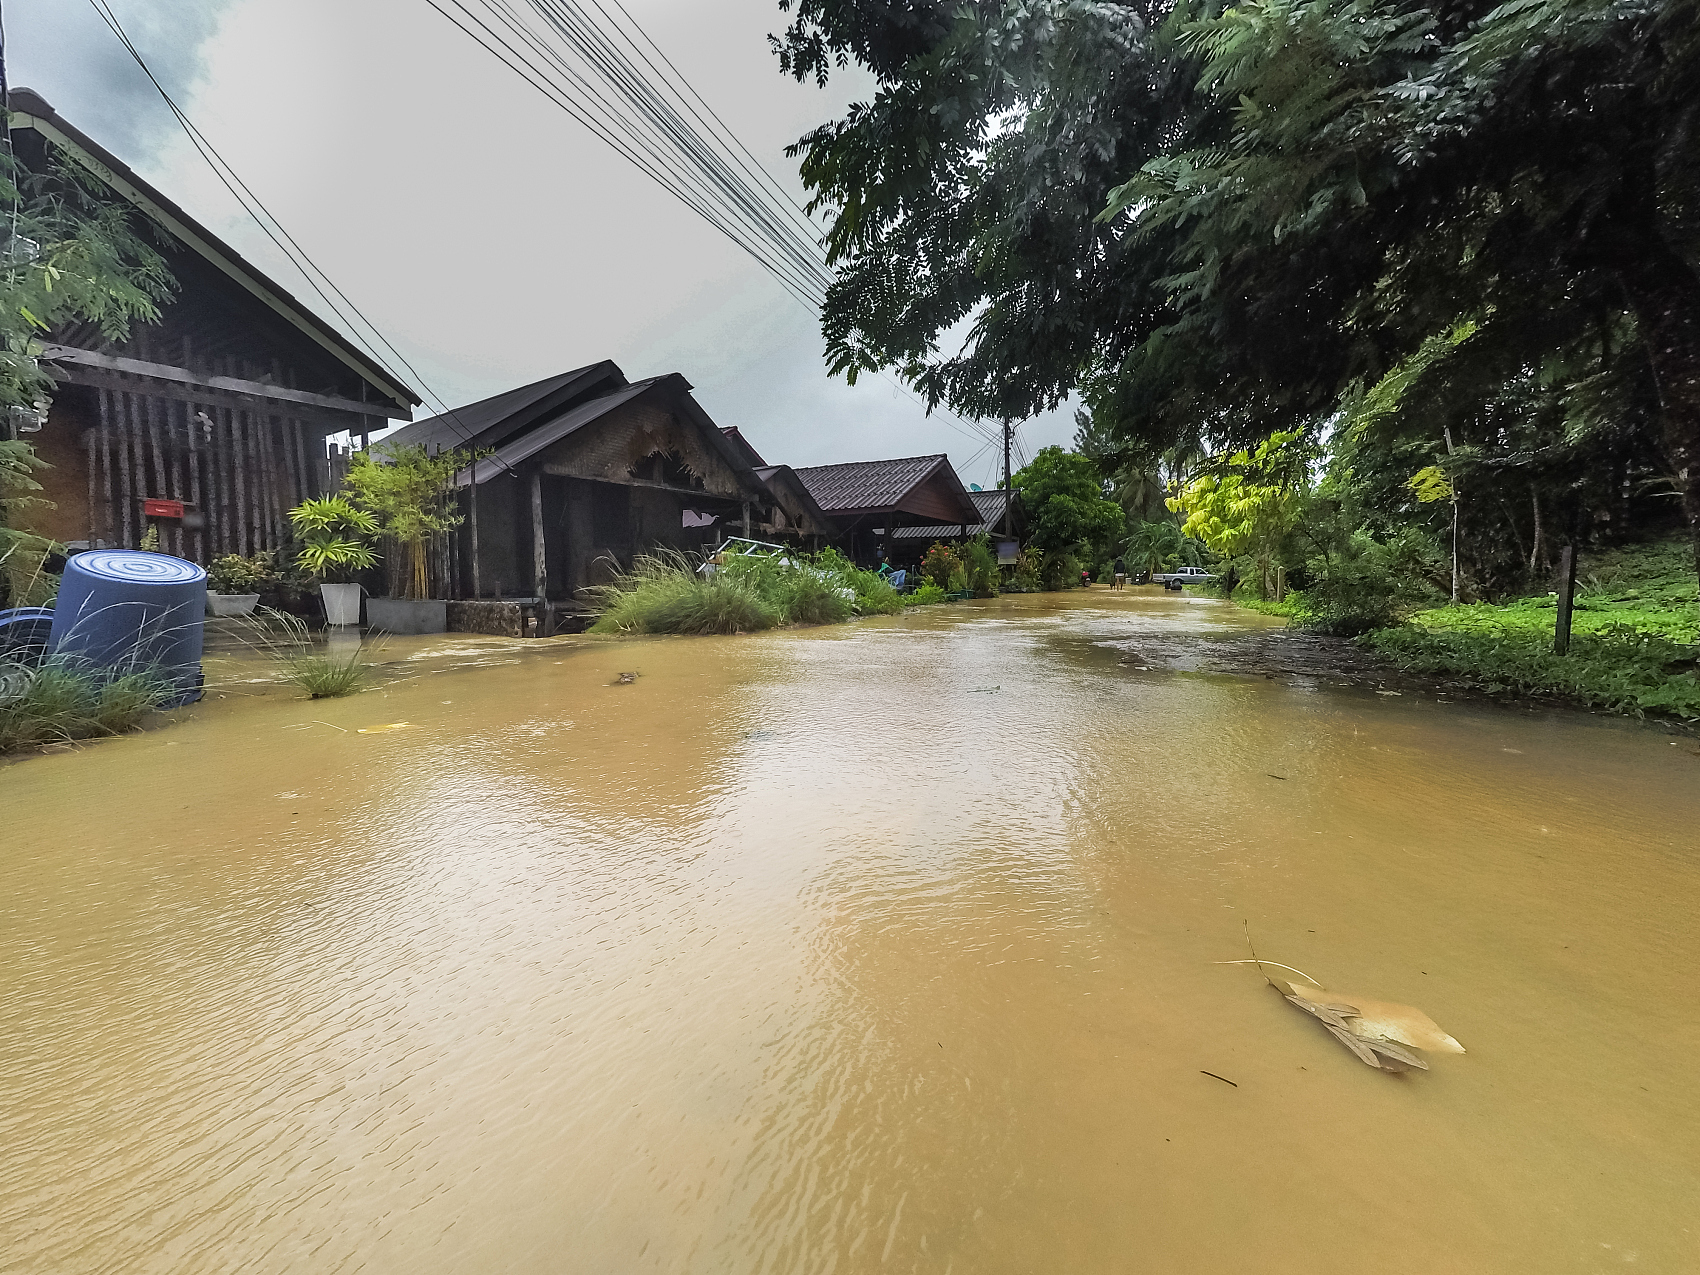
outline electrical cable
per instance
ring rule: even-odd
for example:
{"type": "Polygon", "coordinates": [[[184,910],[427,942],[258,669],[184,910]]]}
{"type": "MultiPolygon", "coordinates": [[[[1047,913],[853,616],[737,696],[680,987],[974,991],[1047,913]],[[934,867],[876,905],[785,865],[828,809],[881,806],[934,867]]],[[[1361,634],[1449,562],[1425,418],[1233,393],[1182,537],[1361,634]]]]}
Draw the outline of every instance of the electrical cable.
{"type": "MultiPolygon", "coordinates": [[[[818,315],[834,276],[817,241],[802,239],[796,227],[819,233],[750,152],[622,7],[619,12],[668,69],[664,73],[597,0],[590,2],[661,83],[648,79],[574,0],[524,0],[566,48],[558,48],[521,18],[509,0],[426,0],[431,7],[648,176],[711,223],[778,280],[794,298],[818,315]],[[663,88],[702,125],[708,136],[695,130],[664,98],[663,88]],[[761,178],[768,190],[749,185],[732,167],[761,178]],[[598,79],[611,93],[599,93],[589,77],[598,79]],[[704,185],[687,185],[693,170],[704,185]],[[711,116],[728,145],[704,116],[711,116]]],[[[944,423],[975,442],[995,438],[985,426],[945,409],[936,413],[944,423]]],[[[929,414],[933,411],[882,370],[879,375],[929,414]]]]}
{"type": "MultiPolygon", "coordinates": [[[[315,275],[354,313],[377,340],[401,363],[420,385],[441,418],[446,418],[463,441],[470,442],[473,435],[446,402],[433,391],[420,373],[308,255],[199,130],[161,84],[112,11],[107,0],[89,0],[93,6],[157,90],[192,143],[228,191],[350,331],[366,348],[362,351],[394,381],[402,380],[320,285],[315,275]]],[[[517,479],[518,475],[507,462],[495,457],[502,468],[517,479]]]]}

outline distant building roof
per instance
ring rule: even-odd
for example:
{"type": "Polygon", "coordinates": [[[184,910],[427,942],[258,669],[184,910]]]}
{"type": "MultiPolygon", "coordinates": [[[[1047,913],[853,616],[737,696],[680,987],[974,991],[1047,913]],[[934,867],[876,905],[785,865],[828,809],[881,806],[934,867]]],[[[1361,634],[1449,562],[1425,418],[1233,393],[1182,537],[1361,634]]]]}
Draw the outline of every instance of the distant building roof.
{"type": "MultiPolygon", "coordinates": [[[[980,521],[967,525],[965,533],[969,538],[980,535],[999,535],[1003,530],[1004,512],[1007,494],[1004,490],[970,491],[969,496],[979,511],[980,521]]],[[[935,526],[897,527],[892,534],[896,539],[935,539],[951,529],[935,526]]],[[[1013,492],[1013,534],[1018,538],[1023,532],[1024,518],[1019,489],[1013,492]]]]}
{"type": "Polygon", "coordinates": [[[796,474],[822,509],[838,520],[865,515],[902,512],[939,524],[977,522],[981,515],[944,454],[887,460],[855,462],[796,469],[796,474]]]}

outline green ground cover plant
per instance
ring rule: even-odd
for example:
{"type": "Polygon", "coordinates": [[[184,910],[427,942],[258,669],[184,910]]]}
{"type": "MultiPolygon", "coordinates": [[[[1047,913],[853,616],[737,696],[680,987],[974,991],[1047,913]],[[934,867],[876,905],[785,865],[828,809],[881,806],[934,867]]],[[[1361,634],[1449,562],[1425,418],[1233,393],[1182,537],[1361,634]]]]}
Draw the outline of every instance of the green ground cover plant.
{"type": "Polygon", "coordinates": [[[1688,719],[1700,718],[1700,600],[1685,540],[1673,539],[1597,552],[1580,564],[1569,654],[1558,656],[1551,652],[1558,600],[1553,596],[1520,597],[1502,604],[1474,603],[1415,611],[1404,625],[1373,631],[1358,640],[1407,671],[1449,675],[1493,693],[1555,695],[1623,714],[1664,713],[1688,719]]]}

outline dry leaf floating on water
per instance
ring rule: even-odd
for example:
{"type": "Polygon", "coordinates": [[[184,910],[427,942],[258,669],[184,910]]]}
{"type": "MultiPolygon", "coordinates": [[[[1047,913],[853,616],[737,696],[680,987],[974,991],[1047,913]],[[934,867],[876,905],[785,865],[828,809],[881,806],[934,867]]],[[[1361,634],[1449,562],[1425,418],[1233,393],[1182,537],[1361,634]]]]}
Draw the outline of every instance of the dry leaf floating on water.
{"type": "Polygon", "coordinates": [[[1330,991],[1305,981],[1289,983],[1271,977],[1270,981],[1291,1004],[1318,1019],[1336,1038],[1366,1064],[1386,1071],[1401,1071],[1413,1068],[1427,1070],[1429,1066],[1418,1051],[1465,1053],[1464,1047],[1435,1023],[1426,1013],[1412,1006],[1330,991]]]}

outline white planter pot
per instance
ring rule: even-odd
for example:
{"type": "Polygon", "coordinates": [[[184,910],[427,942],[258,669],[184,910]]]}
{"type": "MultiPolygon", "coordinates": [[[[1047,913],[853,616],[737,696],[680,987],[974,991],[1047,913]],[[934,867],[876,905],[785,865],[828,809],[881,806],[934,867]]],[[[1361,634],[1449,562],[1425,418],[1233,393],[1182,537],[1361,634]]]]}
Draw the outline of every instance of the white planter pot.
{"type": "Polygon", "coordinates": [[[399,635],[433,634],[447,632],[446,600],[419,600],[369,597],[366,605],[368,628],[399,635]]]}
{"type": "Polygon", "coordinates": [[[257,605],[260,597],[258,593],[237,595],[209,592],[207,596],[208,607],[210,614],[216,617],[227,617],[251,615],[257,605]]]}
{"type": "Polygon", "coordinates": [[[360,619],[362,585],[356,584],[337,584],[321,583],[320,590],[328,625],[359,625],[360,619]]]}

